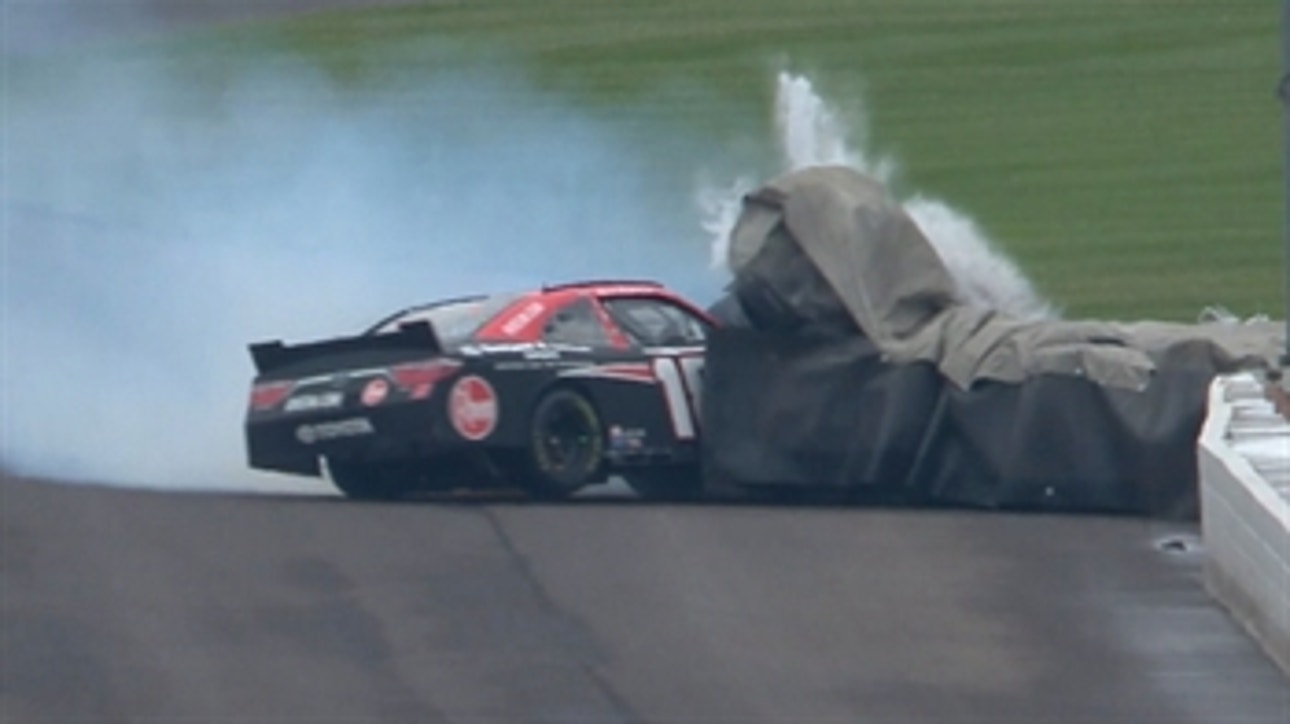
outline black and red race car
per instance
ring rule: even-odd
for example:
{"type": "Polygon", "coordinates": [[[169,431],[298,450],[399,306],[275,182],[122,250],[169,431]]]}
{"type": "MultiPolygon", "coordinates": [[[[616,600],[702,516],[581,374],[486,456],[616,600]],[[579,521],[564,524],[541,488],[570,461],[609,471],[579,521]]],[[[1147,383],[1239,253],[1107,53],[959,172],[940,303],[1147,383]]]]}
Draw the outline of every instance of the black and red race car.
{"type": "Polygon", "coordinates": [[[245,426],[249,464],[257,469],[330,478],[349,498],[396,499],[416,492],[488,487],[521,487],[542,498],[564,498],[615,473],[645,497],[678,497],[698,489],[698,405],[705,339],[716,322],[704,311],[655,282],[601,281],[549,286],[526,292],[451,299],[398,311],[357,335],[287,346],[278,340],[250,346],[256,369],[245,426]]]}

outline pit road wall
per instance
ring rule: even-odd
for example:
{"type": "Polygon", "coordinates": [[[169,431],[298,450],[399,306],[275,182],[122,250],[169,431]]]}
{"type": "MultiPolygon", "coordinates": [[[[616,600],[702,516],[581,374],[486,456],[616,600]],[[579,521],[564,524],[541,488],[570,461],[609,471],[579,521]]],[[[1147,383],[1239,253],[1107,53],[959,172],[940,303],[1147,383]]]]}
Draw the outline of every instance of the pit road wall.
{"type": "Polygon", "coordinates": [[[1207,550],[1206,585],[1283,669],[1290,675],[1290,425],[1264,396],[1263,382],[1251,373],[1217,378],[1210,388],[1208,414],[1198,445],[1202,509],[1202,530],[1207,550]]]}

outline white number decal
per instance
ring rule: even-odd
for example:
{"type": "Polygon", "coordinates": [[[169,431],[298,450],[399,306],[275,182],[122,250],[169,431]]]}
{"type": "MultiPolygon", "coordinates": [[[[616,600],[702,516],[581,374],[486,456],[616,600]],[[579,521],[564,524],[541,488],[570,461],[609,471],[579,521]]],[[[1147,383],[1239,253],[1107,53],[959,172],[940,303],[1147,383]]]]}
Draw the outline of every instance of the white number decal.
{"type": "Polygon", "coordinates": [[[697,425],[700,418],[701,406],[701,396],[703,380],[704,360],[703,356],[690,355],[692,356],[683,356],[678,359],[688,395],[689,404],[697,425]]]}
{"type": "Polygon", "coordinates": [[[680,440],[695,439],[700,409],[700,398],[704,360],[702,356],[690,355],[677,357],[660,357],[653,360],[653,371],[662,388],[675,435],[680,440]]]}

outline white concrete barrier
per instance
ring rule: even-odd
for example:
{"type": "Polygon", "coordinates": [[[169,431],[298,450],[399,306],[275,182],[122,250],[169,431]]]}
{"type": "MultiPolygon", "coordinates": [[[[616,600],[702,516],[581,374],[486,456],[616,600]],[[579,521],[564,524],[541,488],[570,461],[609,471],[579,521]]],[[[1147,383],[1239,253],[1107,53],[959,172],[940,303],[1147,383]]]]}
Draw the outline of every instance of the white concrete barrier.
{"type": "Polygon", "coordinates": [[[1210,387],[1208,414],[1198,443],[1203,535],[1207,552],[1206,585],[1279,665],[1290,675],[1290,424],[1278,414],[1264,395],[1263,381],[1251,373],[1217,378],[1210,387]]]}

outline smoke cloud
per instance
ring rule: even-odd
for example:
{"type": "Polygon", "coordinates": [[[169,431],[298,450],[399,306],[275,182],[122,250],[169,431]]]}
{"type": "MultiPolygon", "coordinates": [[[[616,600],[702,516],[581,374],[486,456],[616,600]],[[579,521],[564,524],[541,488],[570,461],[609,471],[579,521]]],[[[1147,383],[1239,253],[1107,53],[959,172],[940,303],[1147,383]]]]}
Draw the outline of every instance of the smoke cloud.
{"type": "Polygon", "coordinates": [[[296,340],[354,332],[393,309],[449,295],[530,287],[538,282],[629,275],[660,278],[701,299],[719,284],[704,264],[700,231],[684,213],[688,192],[671,184],[649,155],[608,123],[491,62],[475,72],[417,76],[393,71],[379,82],[347,90],[308,62],[280,57],[231,70],[122,54],[82,63],[65,61],[9,74],[0,133],[5,140],[1,463],[14,472],[158,487],[222,488],[289,484],[245,470],[240,424],[252,369],[245,345],[266,338],[296,340]]]}

